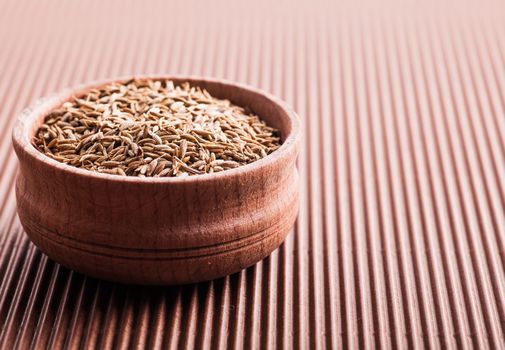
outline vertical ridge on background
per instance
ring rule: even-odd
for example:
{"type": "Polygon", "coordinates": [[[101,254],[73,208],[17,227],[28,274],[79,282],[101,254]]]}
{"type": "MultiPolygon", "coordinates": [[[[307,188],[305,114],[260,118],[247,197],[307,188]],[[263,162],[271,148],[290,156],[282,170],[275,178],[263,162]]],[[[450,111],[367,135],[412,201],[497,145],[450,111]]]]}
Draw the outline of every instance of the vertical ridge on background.
{"type": "MultiPolygon", "coordinates": [[[[308,232],[310,205],[309,190],[309,184],[305,181],[301,181],[300,188],[300,201],[305,204],[300,206],[298,219],[295,225],[295,233],[294,240],[295,244],[294,253],[295,254],[294,261],[293,275],[294,299],[295,308],[294,313],[294,331],[295,335],[294,346],[301,348],[306,348],[310,347],[308,334],[310,334],[309,325],[311,314],[306,312],[310,307],[308,299],[309,289],[308,280],[311,276],[308,266],[309,253],[308,242],[308,232]]],[[[303,115],[302,123],[304,131],[302,135],[302,143],[298,160],[298,167],[299,175],[301,179],[309,177],[307,172],[309,168],[308,162],[307,147],[310,135],[310,120],[307,116],[307,102],[304,97],[306,85],[306,60],[305,53],[307,49],[305,38],[300,27],[300,23],[294,22],[294,35],[293,39],[295,47],[294,57],[295,65],[295,94],[294,109],[303,115]]]]}
{"type": "MultiPolygon", "coordinates": [[[[458,176],[452,182],[454,189],[450,196],[451,205],[455,219],[457,239],[463,265],[463,274],[471,309],[471,314],[477,328],[479,344],[480,348],[489,346],[488,327],[489,327],[487,313],[483,311],[485,301],[482,297],[482,285],[477,281],[480,270],[485,268],[482,264],[480,251],[481,246],[475,247],[471,237],[472,226],[474,218],[469,216],[474,211],[468,211],[465,206],[469,203],[467,199],[473,189],[470,186],[464,163],[466,155],[466,147],[462,144],[458,144],[457,136],[461,131],[459,123],[466,112],[466,101],[461,101],[457,90],[457,85],[452,83],[451,79],[458,78],[454,76],[456,67],[451,62],[445,49],[443,39],[445,39],[444,32],[439,30],[437,38],[433,38],[431,42],[436,44],[434,50],[438,55],[439,79],[443,97],[445,110],[441,119],[442,127],[447,145],[447,152],[451,166],[450,173],[457,172],[458,176]],[[450,123],[449,118],[458,117],[450,123]],[[477,272],[472,268],[477,264],[477,272]],[[458,148],[458,153],[453,149],[458,148]],[[461,189],[462,185],[466,190],[461,189]]],[[[464,145],[468,144],[469,139],[464,145]]]]}
{"type": "Polygon", "coordinates": [[[385,53],[384,49],[383,32],[380,19],[374,21],[371,33],[374,43],[374,56],[377,72],[378,89],[380,93],[379,100],[379,111],[377,119],[380,142],[378,141],[377,149],[379,152],[377,162],[377,175],[379,182],[378,189],[380,199],[379,203],[381,222],[381,237],[384,241],[382,248],[385,252],[385,263],[388,298],[388,307],[391,313],[390,319],[392,331],[392,337],[396,346],[400,348],[407,348],[407,331],[406,324],[408,320],[404,306],[406,302],[402,300],[403,294],[400,279],[400,268],[395,258],[397,251],[394,233],[393,209],[391,196],[392,186],[389,151],[391,147],[388,135],[387,119],[393,114],[392,98],[389,93],[389,80],[385,53]]]}
{"type": "Polygon", "coordinates": [[[369,237],[371,256],[369,263],[372,276],[371,280],[372,288],[374,322],[374,328],[378,335],[376,345],[385,348],[392,348],[390,324],[391,313],[388,312],[388,306],[385,276],[385,261],[382,253],[380,231],[381,220],[379,211],[380,207],[378,190],[379,182],[377,171],[377,160],[380,156],[379,152],[380,146],[375,144],[380,135],[376,134],[380,129],[377,124],[380,120],[380,102],[378,92],[377,70],[374,60],[374,54],[372,44],[370,23],[364,23],[360,38],[362,42],[362,53],[364,57],[364,76],[365,92],[368,97],[366,101],[366,125],[363,131],[369,134],[364,139],[364,168],[366,199],[367,232],[369,237]]]}
{"type": "Polygon", "coordinates": [[[337,162],[337,173],[339,192],[338,213],[339,211],[340,250],[342,274],[342,306],[343,310],[341,314],[345,323],[343,346],[349,348],[357,348],[359,344],[357,315],[359,306],[359,298],[356,283],[354,254],[356,250],[353,243],[352,218],[352,192],[353,186],[350,168],[349,124],[348,115],[354,116],[354,105],[352,99],[352,62],[350,57],[349,18],[343,21],[339,38],[339,58],[342,62],[340,67],[342,103],[342,116],[341,125],[336,127],[340,133],[335,136],[341,141],[337,162]]]}
{"type": "Polygon", "coordinates": [[[29,1],[0,0],[0,73],[0,177],[0,348],[171,348],[367,348],[505,348],[505,32],[502,3],[497,0],[482,6],[463,0],[456,6],[429,1],[409,6],[398,0],[355,4],[348,0],[329,2],[322,0],[272,4],[262,0],[253,5],[222,0],[207,4],[194,0],[170,5],[158,0],[142,2],[116,0],[60,3],[54,0],[29,1]],[[299,218],[284,244],[265,260],[232,276],[195,285],[156,288],[120,285],[83,276],[52,262],[27,240],[16,213],[14,187],[17,164],[9,136],[16,116],[32,101],[56,90],[96,79],[153,73],[207,75],[252,84],[286,100],[301,116],[304,134],[298,165],[301,196],[299,218]]]}
{"type": "MultiPolygon", "coordinates": [[[[426,208],[422,198],[427,185],[425,179],[430,176],[426,173],[425,165],[426,149],[419,129],[418,120],[423,114],[420,105],[419,89],[416,81],[414,61],[409,51],[409,36],[402,35],[406,31],[400,31],[397,26],[397,50],[399,57],[402,57],[401,69],[403,77],[403,88],[406,92],[406,99],[408,103],[408,116],[404,134],[405,142],[409,142],[409,152],[412,165],[409,175],[411,183],[408,187],[413,191],[408,197],[415,212],[412,216],[416,256],[420,261],[419,275],[421,295],[424,309],[423,328],[427,328],[427,332],[429,336],[429,345],[434,348],[442,346],[438,335],[444,331],[448,333],[445,344],[449,347],[456,345],[452,342],[452,325],[447,324],[447,320],[440,321],[441,316],[448,316],[450,312],[447,307],[447,300],[440,301],[436,292],[439,287],[441,277],[430,274],[434,266],[440,265],[439,248],[434,242],[436,238],[432,236],[434,229],[432,219],[429,215],[431,208],[426,208]],[[414,174],[420,171],[424,172],[416,178],[414,174]]],[[[412,30],[410,26],[408,32],[412,30]]]]}
{"type": "MultiPolygon", "coordinates": [[[[440,100],[443,105],[443,110],[438,127],[441,131],[440,140],[442,141],[444,150],[442,154],[447,156],[443,165],[445,166],[448,203],[450,208],[449,215],[453,226],[452,231],[456,245],[457,261],[462,279],[464,293],[472,327],[476,331],[478,336],[475,340],[480,347],[489,346],[489,341],[482,309],[482,301],[479,297],[478,286],[475,281],[477,277],[473,269],[472,254],[467,234],[468,222],[462,207],[463,204],[460,177],[456,175],[463,150],[460,150],[456,155],[452,146],[454,130],[449,130],[448,119],[457,113],[454,97],[454,93],[451,89],[449,80],[443,78],[449,78],[447,70],[447,62],[439,40],[440,32],[435,39],[433,32],[433,26],[430,31],[432,36],[431,42],[432,55],[438,63],[436,73],[437,84],[440,94],[440,100]]],[[[457,174],[464,177],[465,172],[457,174]]]]}
{"type": "Polygon", "coordinates": [[[426,345],[422,335],[422,322],[420,310],[419,289],[416,279],[417,268],[415,258],[415,248],[412,248],[412,241],[416,234],[411,225],[409,207],[407,201],[409,197],[407,191],[412,189],[407,184],[407,164],[408,145],[405,145],[401,136],[401,130],[405,130],[406,104],[402,80],[402,73],[399,66],[400,60],[396,52],[396,45],[393,34],[392,22],[384,29],[386,54],[389,62],[388,77],[390,81],[389,87],[393,113],[389,121],[387,128],[391,130],[390,136],[392,145],[391,149],[391,176],[396,180],[392,182],[392,199],[395,233],[401,254],[399,258],[400,264],[400,275],[403,297],[407,304],[408,323],[407,327],[410,334],[409,346],[420,347],[426,345]]]}
{"type": "Polygon", "coordinates": [[[409,90],[407,85],[410,80],[407,76],[409,71],[408,60],[402,56],[401,45],[398,34],[404,32],[396,21],[391,27],[394,33],[392,37],[393,54],[398,57],[398,72],[400,93],[404,102],[399,114],[404,113],[404,117],[398,122],[397,137],[402,151],[402,162],[404,178],[404,194],[408,229],[411,233],[410,244],[412,250],[413,282],[417,291],[423,291],[416,296],[417,300],[416,304],[419,311],[419,318],[417,322],[420,327],[419,336],[426,334],[428,346],[435,347],[439,345],[435,335],[438,331],[433,306],[433,299],[427,269],[426,255],[420,253],[426,250],[423,234],[423,223],[418,200],[419,191],[415,176],[418,171],[413,154],[413,142],[414,136],[410,133],[411,127],[410,120],[415,111],[412,95],[408,94],[409,90]]]}
{"type": "Polygon", "coordinates": [[[475,107],[475,93],[467,80],[473,76],[470,72],[463,72],[462,61],[466,58],[464,53],[458,54],[454,37],[451,37],[452,45],[446,43],[446,47],[451,47],[454,54],[456,71],[458,79],[454,79],[455,82],[459,81],[464,88],[460,90],[461,98],[465,100],[465,111],[461,113],[456,123],[462,146],[457,148],[463,148],[463,163],[468,174],[469,184],[465,186],[471,196],[466,198],[465,203],[466,212],[464,216],[468,217],[468,228],[477,262],[477,275],[479,279],[478,284],[481,294],[480,298],[483,302],[486,310],[485,315],[488,330],[496,348],[505,346],[504,340],[497,309],[497,301],[494,294],[501,289],[497,285],[493,286],[491,279],[503,281],[503,273],[501,269],[490,271],[488,260],[492,258],[494,247],[486,246],[489,227],[487,214],[483,219],[483,213],[489,213],[485,196],[486,190],[482,182],[483,178],[482,174],[472,170],[477,169],[482,170],[482,164],[476,149],[475,127],[469,119],[471,115],[479,116],[479,112],[475,107]]]}
{"type": "Polygon", "coordinates": [[[466,303],[458,269],[458,263],[456,259],[456,252],[451,231],[451,219],[447,211],[448,207],[446,200],[447,190],[443,176],[442,164],[439,139],[433,138],[436,130],[440,130],[433,124],[434,115],[440,116],[442,113],[440,103],[435,94],[438,88],[433,73],[433,65],[427,63],[434,55],[424,55],[426,51],[426,33],[423,31],[418,54],[422,60],[419,69],[420,78],[419,83],[423,84],[420,90],[420,94],[426,103],[424,111],[426,117],[419,120],[423,121],[421,129],[423,142],[428,146],[427,155],[432,185],[430,190],[431,202],[434,202],[435,226],[436,233],[441,241],[444,262],[437,269],[439,274],[444,273],[447,284],[442,287],[444,291],[451,292],[449,300],[451,304],[451,314],[455,314],[459,330],[455,333],[462,335],[456,338],[458,345],[463,344],[469,348],[475,339],[468,336],[471,332],[466,307],[466,303]]]}
{"type": "Polygon", "coordinates": [[[322,35],[318,47],[318,52],[320,56],[319,77],[321,80],[319,84],[320,88],[321,101],[320,112],[325,117],[324,124],[320,126],[322,135],[323,145],[321,150],[322,158],[322,179],[324,186],[324,190],[322,194],[324,199],[323,205],[324,209],[323,221],[324,229],[326,233],[322,240],[324,252],[324,259],[323,264],[324,268],[325,288],[325,300],[324,304],[327,315],[326,320],[326,332],[337,336],[325,339],[327,348],[336,348],[341,345],[340,340],[341,328],[337,312],[338,307],[336,301],[338,301],[337,289],[338,271],[338,266],[334,266],[338,263],[337,252],[337,219],[333,212],[336,204],[334,171],[336,166],[334,150],[335,144],[332,134],[335,126],[333,115],[333,110],[332,91],[331,84],[333,76],[330,65],[332,58],[332,52],[330,48],[331,33],[327,33],[330,26],[329,22],[324,20],[317,28],[322,35]],[[325,149],[330,151],[325,153],[325,149]]]}
{"type": "Polygon", "coordinates": [[[361,301],[361,331],[363,335],[364,348],[376,348],[376,341],[373,336],[376,324],[373,315],[373,272],[368,262],[371,248],[370,244],[369,229],[366,210],[368,189],[366,185],[365,159],[367,154],[365,150],[370,139],[367,133],[369,129],[366,118],[367,114],[366,81],[366,76],[364,65],[365,58],[361,51],[363,42],[361,38],[363,24],[362,19],[355,19],[352,24],[353,36],[351,54],[353,62],[353,76],[354,86],[353,91],[355,111],[355,117],[351,117],[349,121],[353,120],[355,136],[350,138],[357,141],[356,149],[357,157],[352,157],[357,160],[354,164],[354,178],[358,180],[357,184],[353,185],[355,193],[357,199],[353,206],[354,232],[356,243],[356,251],[358,256],[357,263],[359,275],[359,283],[358,287],[361,301]]]}
{"type": "MultiPolygon", "coordinates": [[[[319,259],[323,255],[322,246],[323,236],[325,232],[321,212],[324,212],[323,192],[324,192],[322,177],[323,161],[323,140],[320,129],[325,123],[325,115],[321,114],[320,85],[320,78],[318,70],[320,66],[320,59],[317,48],[317,40],[315,36],[315,23],[311,22],[307,29],[305,39],[308,46],[306,75],[309,82],[307,86],[309,97],[307,105],[307,119],[317,121],[310,124],[306,131],[307,137],[306,141],[308,160],[308,177],[315,179],[311,184],[309,190],[309,224],[314,233],[308,243],[310,253],[309,267],[311,271],[309,280],[312,288],[309,288],[309,307],[312,311],[310,322],[312,323],[311,334],[326,334],[324,318],[325,320],[324,276],[322,267],[323,259],[319,259]]],[[[322,348],[324,343],[324,337],[311,337],[310,348],[322,348]]]]}

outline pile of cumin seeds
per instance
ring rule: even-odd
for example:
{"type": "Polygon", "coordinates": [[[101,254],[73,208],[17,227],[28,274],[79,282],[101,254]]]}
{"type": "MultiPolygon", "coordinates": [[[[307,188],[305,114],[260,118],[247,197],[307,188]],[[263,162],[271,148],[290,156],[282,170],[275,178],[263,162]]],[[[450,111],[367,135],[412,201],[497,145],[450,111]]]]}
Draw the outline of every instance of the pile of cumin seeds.
{"type": "Polygon", "coordinates": [[[186,83],[175,86],[172,81],[136,79],[123,83],[113,83],[98,89],[91,90],[82,96],[75,97],[50,113],[34,135],[33,144],[39,151],[62,163],[92,171],[125,176],[154,177],[165,177],[184,176],[218,172],[234,168],[259,160],[276,150],[280,145],[279,132],[242,107],[233,105],[230,101],[214,98],[206,91],[186,83]]]}

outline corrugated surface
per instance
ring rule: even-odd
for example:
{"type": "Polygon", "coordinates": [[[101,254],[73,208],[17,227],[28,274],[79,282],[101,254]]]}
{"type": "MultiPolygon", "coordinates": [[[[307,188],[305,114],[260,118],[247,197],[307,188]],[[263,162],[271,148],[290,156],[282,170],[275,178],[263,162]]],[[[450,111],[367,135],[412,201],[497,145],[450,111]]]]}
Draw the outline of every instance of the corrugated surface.
{"type": "Polygon", "coordinates": [[[145,348],[246,347],[420,347],[505,348],[505,8],[502,2],[423,2],[421,7],[410,1],[361,3],[285,2],[189,2],[12,0],[0,2],[0,248],[0,343],[3,348],[84,347],[145,348]],[[123,286],[90,279],[51,262],[27,241],[16,215],[13,187],[17,164],[9,142],[13,117],[33,100],[61,88],[94,79],[148,72],[208,75],[245,82],[270,91],[292,104],[304,120],[306,133],[299,165],[302,182],[302,204],[297,225],[283,246],[268,259],[241,273],[208,283],[174,288],[147,288],[123,286]]]}

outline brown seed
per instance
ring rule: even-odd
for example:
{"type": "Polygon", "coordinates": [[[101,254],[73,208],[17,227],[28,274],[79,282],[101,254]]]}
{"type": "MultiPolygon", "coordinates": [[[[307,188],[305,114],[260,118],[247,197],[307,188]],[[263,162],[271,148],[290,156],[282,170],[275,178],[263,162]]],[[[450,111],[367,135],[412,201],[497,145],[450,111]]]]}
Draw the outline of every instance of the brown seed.
{"type": "Polygon", "coordinates": [[[49,114],[34,136],[32,142],[37,149],[56,160],[74,166],[89,170],[124,176],[184,176],[217,172],[238,167],[267,156],[280,146],[280,139],[276,130],[270,127],[246,109],[213,97],[206,91],[186,83],[176,86],[172,81],[132,80],[124,84],[114,83],[98,89],[92,89],[82,96],[77,96],[49,114]]]}

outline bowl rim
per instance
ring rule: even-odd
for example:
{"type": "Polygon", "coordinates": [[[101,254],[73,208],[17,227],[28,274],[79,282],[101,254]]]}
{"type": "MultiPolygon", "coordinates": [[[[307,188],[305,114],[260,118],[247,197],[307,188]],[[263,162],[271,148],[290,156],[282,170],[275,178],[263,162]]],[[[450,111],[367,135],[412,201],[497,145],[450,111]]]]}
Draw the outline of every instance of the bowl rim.
{"type": "Polygon", "coordinates": [[[24,110],[17,117],[12,130],[12,143],[35,161],[41,162],[48,166],[55,168],[71,175],[75,175],[93,179],[124,183],[139,183],[152,184],[197,182],[209,181],[239,176],[267,166],[282,158],[287,157],[295,147],[297,152],[298,144],[301,137],[301,120],[294,110],[285,102],[272,94],[246,84],[235,82],[225,79],[193,75],[178,75],[149,74],[145,75],[132,75],[109,79],[97,80],[67,88],[37,100],[29,107],[24,110]],[[31,142],[31,133],[33,129],[33,125],[39,118],[41,114],[46,114],[73,96],[82,93],[87,90],[115,82],[126,82],[133,79],[172,80],[186,80],[190,82],[205,82],[231,86],[261,96],[281,108],[287,116],[290,124],[290,130],[285,139],[279,148],[265,157],[251,163],[220,172],[180,177],[151,177],[121,176],[97,172],[68,165],[53,159],[36,149],[31,142]]]}

